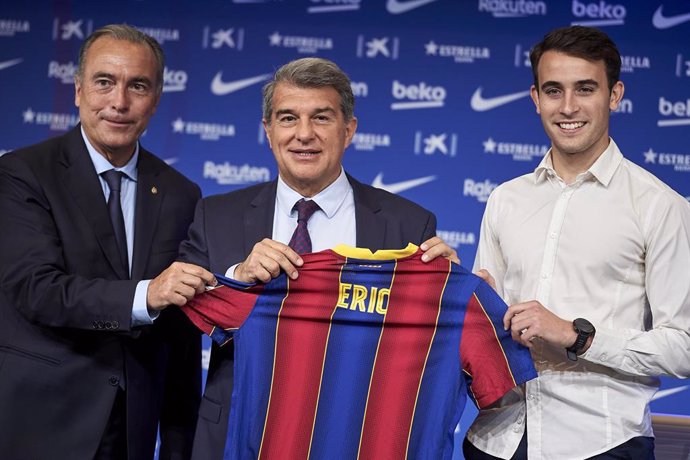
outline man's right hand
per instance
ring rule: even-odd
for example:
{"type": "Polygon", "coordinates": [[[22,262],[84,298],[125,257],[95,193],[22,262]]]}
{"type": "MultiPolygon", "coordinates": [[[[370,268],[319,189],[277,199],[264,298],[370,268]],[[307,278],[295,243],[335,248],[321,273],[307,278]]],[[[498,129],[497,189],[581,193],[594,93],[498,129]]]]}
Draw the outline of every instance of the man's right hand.
{"type": "Polygon", "coordinates": [[[288,246],[275,240],[266,238],[255,244],[251,252],[244,262],[240,263],[235,269],[233,277],[237,280],[248,283],[263,282],[265,283],[278,276],[282,270],[292,279],[296,279],[298,275],[297,268],[303,266],[303,260],[295,251],[288,246]]]}
{"type": "Polygon", "coordinates": [[[161,310],[170,305],[175,305],[180,306],[184,305],[196,295],[205,291],[206,286],[215,286],[217,281],[212,273],[199,266],[191,264],[179,262],[175,262],[149,283],[147,294],[147,307],[153,310],[161,310]]]}

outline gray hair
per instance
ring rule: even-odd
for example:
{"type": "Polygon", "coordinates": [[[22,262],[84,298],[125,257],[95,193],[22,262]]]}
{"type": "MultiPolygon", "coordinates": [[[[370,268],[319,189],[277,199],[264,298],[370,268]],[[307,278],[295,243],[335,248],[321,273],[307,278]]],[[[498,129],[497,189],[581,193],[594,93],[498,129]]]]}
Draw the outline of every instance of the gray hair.
{"type": "Polygon", "coordinates": [[[99,28],[86,38],[81,47],[79,53],[77,69],[75,73],[75,81],[82,82],[86,54],[89,49],[97,39],[106,36],[111,37],[117,40],[125,40],[137,44],[148,46],[154,55],[156,63],[156,91],[159,95],[162,92],[164,68],[164,54],[161,45],[152,37],[126,24],[111,24],[99,28]]]}
{"type": "Polygon", "coordinates": [[[280,83],[285,83],[302,88],[316,88],[331,87],[337,91],[340,96],[340,105],[345,121],[349,122],[354,116],[354,98],[349,77],[333,62],[326,59],[314,57],[309,57],[291,61],[278,69],[275,73],[271,81],[266,84],[263,89],[263,118],[269,125],[271,121],[273,97],[276,85],[280,83]]]}

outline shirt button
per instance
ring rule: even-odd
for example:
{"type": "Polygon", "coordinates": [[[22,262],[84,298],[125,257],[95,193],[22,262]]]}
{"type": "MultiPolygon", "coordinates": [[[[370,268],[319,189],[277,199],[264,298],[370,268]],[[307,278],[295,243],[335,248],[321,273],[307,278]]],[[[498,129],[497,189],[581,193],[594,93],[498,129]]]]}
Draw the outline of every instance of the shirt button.
{"type": "Polygon", "coordinates": [[[116,376],[112,376],[108,378],[108,383],[113,386],[118,386],[119,382],[119,378],[116,377],[116,376]]]}
{"type": "Polygon", "coordinates": [[[601,356],[601,360],[604,361],[606,361],[608,357],[609,356],[605,353],[604,352],[601,356]]]}
{"type": "Polygon", "coordinates": [[[528,394],[527,399],[531,401],[534,399],[534,398],[533,394],[528,394]]]}
{"type": "Polygon", "coordinates": [[[550,238],[554,239],[555,237],[556,239],[557,233],[555,232],[551,232],[550,234],[550,238]]]}
{"type": "Polygon", "coordinates": [[[548,278],[548,274],[545,273],[541,275],[542,279],[546,279],[548,278]]]}

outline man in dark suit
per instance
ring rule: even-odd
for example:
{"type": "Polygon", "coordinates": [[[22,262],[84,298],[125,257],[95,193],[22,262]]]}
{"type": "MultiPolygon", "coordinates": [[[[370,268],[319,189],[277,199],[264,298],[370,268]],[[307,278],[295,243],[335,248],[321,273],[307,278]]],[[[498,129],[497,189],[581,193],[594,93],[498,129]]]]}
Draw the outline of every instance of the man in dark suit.
{"type": "MultiPolygon", "coordinates": [[[[297,225],[296,201],[314,202],[319,206],[307,221],[311,251],[318,251],[343,243],[373,250],[404,247],[409,242],[422,245],[427,261],[442,255],[458,262],[457,254],[436,236],[436,218],[432,213],[405,199],[361,183],[345,173],[342,167],[342,157],[354,134],[357,124],[354,114],[354,100],[348,76],[331,61],[317,58],[307,58],[293,61],[280,68],[264,89],[263,124],[280,173],[277,180],[223,195],[209,197],[199,202],[188,239],[181,245],[180,256],[184,260],[247,282],[266,282],[284,270],[293,279],[299,276],[297,268],[304,262],[289,243],[297,225]]],[[[207,383],[201,405],[194,445],[193,459],[222,459],[226,438],[233,380],[232,346],[213,347],[207,383]]]]}
{"type": "Polygon", "coordinates": [[[176,257],[179,242],[184,238],[200,193],[197,186],[141,147],[137,141],[155,111],[162,91],[163,57],[161,46],[153,39],[128,26],[110,25],[97,30],[86,40],[80,52],[75,88],[81,123],[66,135],[4,155],[0,160],[0,214],[3,220],[0,242],[0,457],[7,459],[69,458],[82,459],[151,459],[160,420],[161,458],[187,458],[190,452],[200,394],[200,338],[176,308],[164,309],[171,304],[182,304],[214,279],[211,274],[197,267],[174,264],[174,270],[164,271],[176,257]],[[108,182],[107,175],[115,174],[117,182],[108,182]]]}

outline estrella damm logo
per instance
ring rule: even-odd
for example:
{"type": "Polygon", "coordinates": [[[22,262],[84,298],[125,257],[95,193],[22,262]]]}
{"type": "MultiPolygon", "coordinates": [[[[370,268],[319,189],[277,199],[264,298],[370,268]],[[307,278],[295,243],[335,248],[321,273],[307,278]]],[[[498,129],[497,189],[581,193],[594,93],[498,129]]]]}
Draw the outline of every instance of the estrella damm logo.
{"type": "Polygon", "coordinates": [[[339,282],[339,293],[338,300],[336,307],[363,312],[385,315],[387,311],[390,294],[390,289],[386,288],[368,287],[363,285],[339,282]]]}

